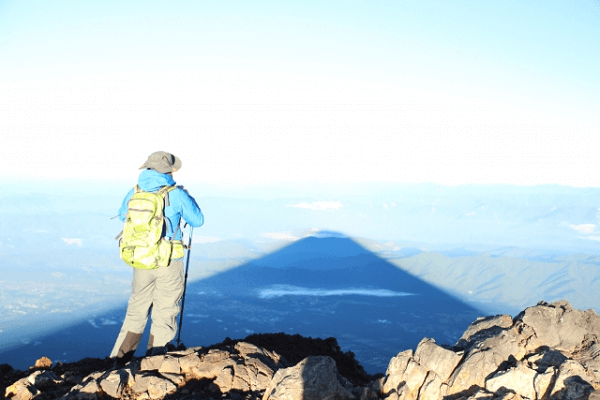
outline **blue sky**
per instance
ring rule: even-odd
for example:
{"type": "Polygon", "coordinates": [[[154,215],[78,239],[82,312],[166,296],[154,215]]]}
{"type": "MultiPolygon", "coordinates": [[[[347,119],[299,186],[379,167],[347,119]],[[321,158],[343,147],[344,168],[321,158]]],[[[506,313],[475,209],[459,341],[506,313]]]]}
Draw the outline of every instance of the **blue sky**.
{"type": "Polygon", "coordinates": [[[600,187],[598,144],[600,129],[600,2],[582,1],[548,1],[459,2],[333,1],[316,2],[220,1],[190,1],[16,2],[0,1],[0,119],[4,153],[0,180],[69,178],[134,180],[149,152],[169,150],[182,158],[184,166],[178,175],[181,181],[232,185],[291,182],[432,182],[445,184],[502,183],[529,185],[546,183],[600,187]]]}

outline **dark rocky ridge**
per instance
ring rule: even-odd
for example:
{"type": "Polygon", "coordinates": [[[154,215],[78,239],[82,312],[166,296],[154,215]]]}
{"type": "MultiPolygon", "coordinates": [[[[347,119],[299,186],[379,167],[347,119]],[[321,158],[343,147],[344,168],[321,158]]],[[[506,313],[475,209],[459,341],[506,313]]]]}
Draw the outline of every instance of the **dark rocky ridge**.
{"type": "Polygon", "coordinates": [[[278,334],[252,335],[243,340],[227,340],[211,347],[172,351],[165,355],[137,359],[121,370],[113,369],[111,359],[85,359],[75,363],[51,366],[49,360],[39,359],[39,365],[30,371],[14,371],[7,365],[0,366],[5,396],[18,400],[43,399],[94,399],[98,398],[145,399],[303,399],[476,400],[517,400],[600,399],[600,318],[594,310],[581,311],[573,309],[567,301],[549,304],[542,302],[526,309],[515,318],[505,315],[481,318],[473,322],[454,346],[439,345],[432,339],[424,338],[416,348],[403,351],[391,358],[385,376],[368,376],[350,353],[343,353],[333,338],[323,340],[278,334]]]}

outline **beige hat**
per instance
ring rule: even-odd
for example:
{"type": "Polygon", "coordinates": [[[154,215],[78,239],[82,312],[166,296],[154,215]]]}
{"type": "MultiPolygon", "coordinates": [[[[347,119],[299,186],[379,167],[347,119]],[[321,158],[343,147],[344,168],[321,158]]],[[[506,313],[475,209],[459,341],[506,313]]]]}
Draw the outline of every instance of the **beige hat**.
{"type": "Polygon", "coordinates": [[[177,157],[172,154],[162,151],[158,151],[150,155],[147,160],[139,169],[153,169],[162,174],[173,172],[181,168],[182,164],[181,160],[177,157]]]}

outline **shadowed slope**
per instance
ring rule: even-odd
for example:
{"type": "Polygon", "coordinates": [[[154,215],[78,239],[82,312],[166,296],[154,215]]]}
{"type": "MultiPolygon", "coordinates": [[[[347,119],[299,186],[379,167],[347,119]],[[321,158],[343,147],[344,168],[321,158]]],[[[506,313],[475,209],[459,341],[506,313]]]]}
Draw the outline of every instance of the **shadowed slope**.
{"type": "MultiPolygon", "coordinates": [[[[271,254],[238,267],[188,285],[182,339],[188,346],[205,346],[222,341],[227,337],[238,339],[256,333],[281,332],[321,338],[335,337],[343,351],[352,351],[368,373],[384,372],[389,361],[398,351],[415,346],[424,337],[434,337],[438,342],[454,343],[471,321],[481,314],[478,310],[460,301],[441,290],[415,277],[373,254],[350,239],[338,237],[318,238],[311,237],[296,242],[271,254]]],[[[76,360],[86,356],[101,357],[109,353],[125,313],[124,306],[92,320],[39,339],[39,345],[30,344],[0,354],[0,359],[18,368],[26,368],[39,356],[46,355],[55,360],[76,360]]],[[[143,339],[137,355],[143,354],[145,343],[143,339]]]]}
{"type": "Polygon", "coordinates": [[[343,351],[352,350],[369,373],[383,372],[390,358],[401,349],[413,347],[425,336],[434,338],[439,342],[454,343],[472,320],[482,314],[478,310],[404,271],[363,248],[351,239],[336,237],[320,238],[308,237],[257,260],[189,285],[186,303],[186,324],[183,335],[186,343],[203,343],[220,340],[219,334],[239,339],[254,332],[284,332],[316,337],[336,337],[343,351]],[[197,330],[187,330],[191,326],[198,326],[197,330]]]}

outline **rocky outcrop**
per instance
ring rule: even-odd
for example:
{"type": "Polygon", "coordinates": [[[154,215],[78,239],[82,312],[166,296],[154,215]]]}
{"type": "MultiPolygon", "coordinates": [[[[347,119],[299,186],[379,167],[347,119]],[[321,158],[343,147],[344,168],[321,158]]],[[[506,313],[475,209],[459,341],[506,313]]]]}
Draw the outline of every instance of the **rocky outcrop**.
{"type": "Polygon", "coordinates": [[[563,301],[550,304],[542,303],[527,309],[513,319],[506,315],[484,318],[472,323],[455,346],[442,346],[429,339],[423,339],[415,351],[409,350],[400,353],[391,360],[383,382],[382,395],[389,400],[403,399],[586,399],[600,387],[600,319],[594,310],[581,311],[574,310],[568,302],[563,301]]]}
{"type": "MultiPolygon", "coordinates": [[[[505,315],[483,318],[473,322],[454,346],[438,344],[432,339],[424,338],[416,348],[403,351],[392,358],[384,377],[369,380],[352,357],[342,358],[335,339],[320,340],[321,350],[333,351],[330,355],[287,352],[294,347],[290,335],[255,338],[261,345],[230,341],[213,348],[192,348],[137,360],[120,369],[105,368],[109,359],[99,362],[105,367],[92,372],[87,368],[84,377],[63,366],[50,367],[49,359],[40,360],[32,370],[10,384],[5,391],[5,396],[17,400],[62,398],[67,399],[207,399],[211,398],[281,400],[335,399],[472,400],[509,400],[600,399],[600,318],[593,310],[583,311],[573,309],[567,301],[543,303],[527,309],[514,318],[505,315]],[[269,348],[269,340],[281,340],[275,347],[288,354],[289,358],[269,348]]],[[[313,343],[302,337],[301,344],[313,343]]]]}
{"type": "MultiPolygon", "coordinates": [[[[106,396],[114,398],[147,399],[162,399],[175,393],[191,381],[204,381],[213,386],[212,391],[216,393],[244,393],[255,394],[253,398],[261,397],[259,392],[263,392],[272,379],[275,371],[289,366],[285,360],[275,353],[248,343],[239,342],[229,349],[213,349],[191,348],[184,351],[171,352],[165,355],[148,357],[129,364],[126,368],[91,373],[71,387],[69,391],[60,396],[61,399],[94,399],[106,396]]],[[[38,397],[44,387],[59,386],[66,380],[67,376],[57,376],[53,371],[38,371],[17,381],[6,389],[6,397],[12,397],[16,400],[28,400],[38,397]]]]}
{"type": "Polygon", "coordinates": [[[313,356],[305,359],[293,367],[281,369],[277,372],[271,382],[267,387],[262,400],[299,400],[310,399],[337,400],[354,399],[353,388],[352,384],[338,373],[334,360],[326,356],[313,356]]]}

